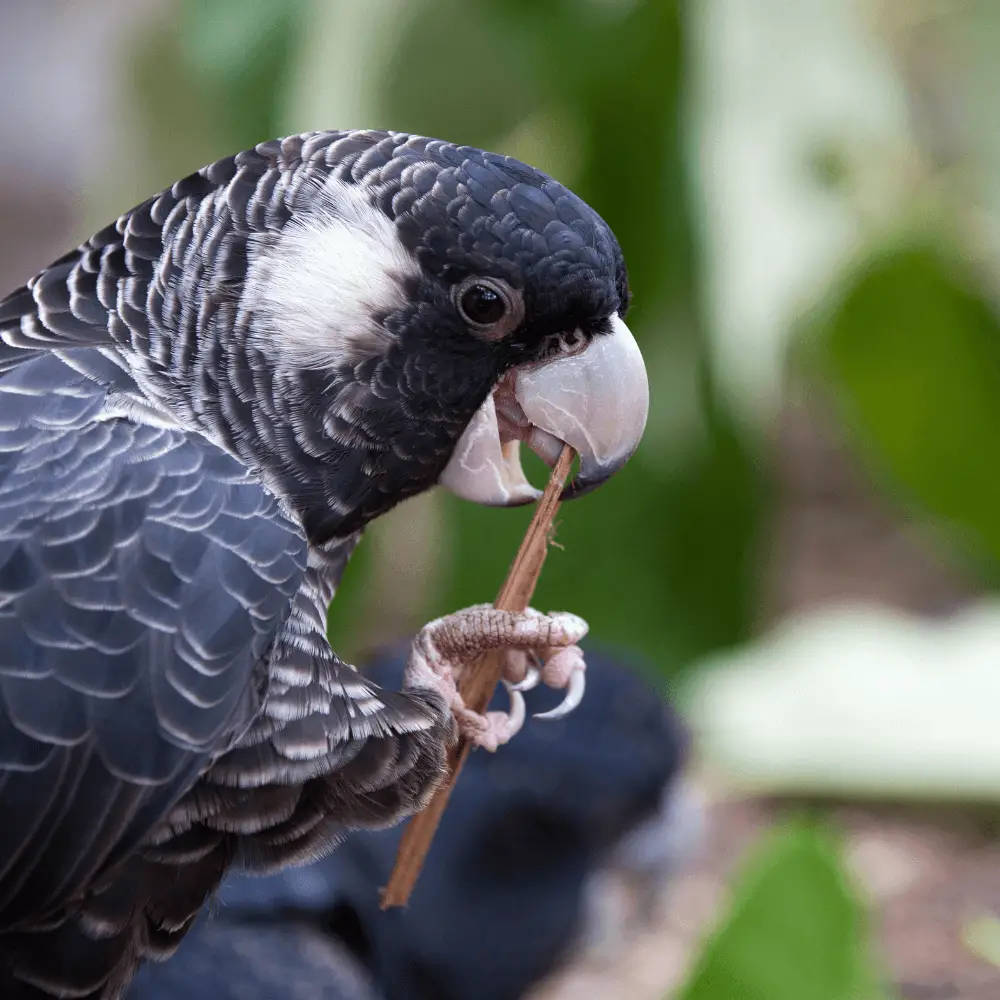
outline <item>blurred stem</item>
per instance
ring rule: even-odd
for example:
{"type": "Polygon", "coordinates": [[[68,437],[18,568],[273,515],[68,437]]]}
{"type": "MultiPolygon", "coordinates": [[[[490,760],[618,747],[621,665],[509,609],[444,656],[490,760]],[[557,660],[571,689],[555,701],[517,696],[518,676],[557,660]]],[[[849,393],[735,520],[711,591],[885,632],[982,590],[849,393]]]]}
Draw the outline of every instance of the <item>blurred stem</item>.
{"type": "Polygon", "coordinates": [[[424,4],[424,0],[349,0],[343,3],[324,0],[307,0],[306,28],[302,47],[290,70],[290,85],[282,119],[283,133],[328,129],[405,128],[401,123],[381,120],[375,96],[382,78],[410,24],[424,4]]]}

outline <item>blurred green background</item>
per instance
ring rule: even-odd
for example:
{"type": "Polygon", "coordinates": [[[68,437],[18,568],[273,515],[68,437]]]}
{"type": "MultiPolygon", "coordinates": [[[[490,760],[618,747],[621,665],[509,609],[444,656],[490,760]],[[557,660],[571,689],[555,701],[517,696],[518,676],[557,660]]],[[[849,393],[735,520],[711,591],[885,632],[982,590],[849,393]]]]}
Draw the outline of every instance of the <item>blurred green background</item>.
{"type": "MultiPolygon", "coordinates": [[[[993,2],[765,0],[367,0],[94,0],[84,3],[13,0],[0,11],[0,166],[0,273],[10,286],[141,198],[214,158],[277,135],[319,128],[387,127],[508,152],[547,170],[595,206],[617,233],[628,263],[635,305],[629,319],[646,357],[653,397],[646,440],[626,470],[595,495],[565,507],[535,605],[570,608],[589,619],[595,639],[641,653],[654,677],[682,698],[713,774],[763,791],[905,798],[1000,797],[1000,726],[992,726],[993,664],[1000,626],[993,602],[1000,575],[1000,479],[993,460],[1000,431],[1000,225],[999,14],[993,2]],[[794,697],[798,665],[829,663],[794,697]],[[881,663],[897,671],[879,688],[881,663]],[[928,694],[928,672],[946,679],[928,694]]],[[[882,995],[865,935],[862,905],[835,837],[810,825],[793,825],[760,850],[681,996],[804,1000],[882,995]]],[[[329,622],[336,649],[353,657],[448,610],[493,598],[531,513],[480,509],[437,493],[411,501],[375,526],[351,565],[329,622]]]]}

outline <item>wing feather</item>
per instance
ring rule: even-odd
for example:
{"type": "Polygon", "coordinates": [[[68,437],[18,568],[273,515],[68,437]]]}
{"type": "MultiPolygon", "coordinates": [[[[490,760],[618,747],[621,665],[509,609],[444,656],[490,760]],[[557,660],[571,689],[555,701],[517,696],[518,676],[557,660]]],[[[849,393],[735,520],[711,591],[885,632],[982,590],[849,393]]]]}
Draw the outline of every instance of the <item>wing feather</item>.
{"type": "MultiPolygon", "coordinates": [[[[141,840],[249,724],[260,707],[263,659],[283,625],[306,568],[306,543],[300,531],[241,466],[203,439],[176,428],[139,426],[122,419],[99,419],[105,391],[51,354],[24,363],[0,379],[0,779],[0,929],[35,921],[83,891],[101,870],[141,840]]],[[[70,308],[64,277],[39,291],[50,317],[70,308]]],[[[138,237],[130,252],[142,253],[147,245],[138,237]]]]}

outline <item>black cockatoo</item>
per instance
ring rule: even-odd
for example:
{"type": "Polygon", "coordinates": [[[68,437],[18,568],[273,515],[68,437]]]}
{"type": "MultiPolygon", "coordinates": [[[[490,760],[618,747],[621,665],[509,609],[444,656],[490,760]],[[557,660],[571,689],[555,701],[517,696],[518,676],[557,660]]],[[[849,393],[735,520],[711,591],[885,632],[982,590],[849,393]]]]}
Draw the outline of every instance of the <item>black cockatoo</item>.
{"type": "MultiPolygon", "coordinates": [[[[702,830],[702,811],[683,775],[689,735],[671,706],[637,671],[633,655],[586,647],[588,697],[577,711],[556,723],[528,720],[520,736],[500,754],[472,754],[450,798],[421,877],[406,908],[381,911],[378,897],[394,862],[401,829],[353,832],[333,854],[311,865],[256,879],[233,875],[221,888],[214,911],[203,915],[170,962],[145,966],[135,978],[126,1000],[375,1000],[520,1000],[547,975],[592,942],[604,948],[621,928],[607,926],[607,900],[599,897],[608,878],[623,870],[659,887],[689,858],[702,830]]],[[[363,672],[382,687],[399,687],[405,672],[405,650],[384,650],[363,672]]],[[[541,713],[554,701],[553,693],[537,688],[527,695],[528,708],[541,713]]]]}
{"type": "Polygon", "coordinates": [[[649,395],[641,355],[623,319],[629,296],[622,254],[609,227],[589,206],[546,175],[504,156],[400,132],[315,132],[272,141],[207,166],[125,214],[0,302],[0,996],[7,1000],[59,997],[119,998],[141,960],[168,957],[230,866],[261,873],[321,856],[347,829],[387,827],[422,806],[441,777],[445,745],[457,728],[488,749],[510,738],[524,719],[523,697],[512,690],[509,711],[475,715],[456,694],[455,676],[470,657],[490,647],[511,649],[509,684],[520,683],[534,657],[548,686],[566,688],[569,709],[582,695],[584,622],[572,614],[506,613],[480,605],[430,623],[413,642],[402,691],[380,689],[338,658],[325,636],[326,609],[363,527],[401,501],[439,483],[472,501],[507,506],[536,498],[516,456],[520,440],[551,462],[564,441],[582,456],[569,497],[593,488],[621,467],[639,444],[649,395]]]}

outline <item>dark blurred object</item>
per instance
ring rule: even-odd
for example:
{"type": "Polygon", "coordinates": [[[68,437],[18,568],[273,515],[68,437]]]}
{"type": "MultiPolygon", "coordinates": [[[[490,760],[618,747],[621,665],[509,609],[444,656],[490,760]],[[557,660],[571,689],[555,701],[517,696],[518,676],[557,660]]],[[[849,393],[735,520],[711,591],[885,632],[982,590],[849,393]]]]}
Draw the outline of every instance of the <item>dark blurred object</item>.
{"type": "MultiPolygon", "coordinates": [[[[617,658],[588,649],[588,690],[582,706],[562,721],[529,721],[515,740],[496,754],[473,753],[460,779],[407,909],[380,911],[378,891],[390,873],[402,828],[351,836],[333,855],[317,864],[264,879],[236,878],[222,888],[217,915],[203,921],[166,965],[146,967],[136,980],[128,1000],[273,1000],[365,998],[355,958],[368,970],[385,1000],[514,1000],[571,956],[575,947],[611,929],[593,925],[595,878],[608,869],[631,871],[652,883],[661,882],[689,850],[699,826],[698,814],[677,784],[687,749],[687,734],[674,712],[648,684],[617,658]],[[328,954],[322,955],[319,933],[327,934],[328,954]]],[[[401,684],[404,653],[397,649],[378,656],[366,672],[385,686],[401,684]]],[[[553,707],[560,693],[537,689],[526,694],[529,713],[553,707]]]]}
{"type": "Polygon", "coordinates": [[[261,919],[221,917],[206,920],[185,939],[177,956],[163,965],[143,965],[128,994],[128,1000],[381,1000],[367,973],[347,948],[325,933],[317,920],[299,919],[293,914],[281,912],[280,906],[259,915],[261,919]]]}

